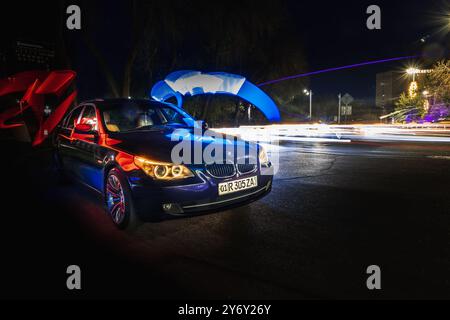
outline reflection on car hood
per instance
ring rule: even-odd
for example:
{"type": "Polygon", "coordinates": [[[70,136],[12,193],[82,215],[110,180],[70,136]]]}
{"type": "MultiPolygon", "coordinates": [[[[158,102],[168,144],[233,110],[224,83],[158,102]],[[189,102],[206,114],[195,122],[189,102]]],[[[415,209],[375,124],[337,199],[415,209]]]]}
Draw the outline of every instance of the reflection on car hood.
{"type": "MultiPolygon", "coordinates": [[[[228,145],[227,150],[233,150],[229,145],[234,145],[234,151],[237,146],[242,147],[246,146],[246,150],[256,148],[256,144],[247,142],[237,138],[231,139],[223,139],[219,133],[216,133],[218,137],[214,138],[200,135],[191,128],[177,129],[170,127],[161,127],[157,130],[153,129],[147,130],[118,133],[110,133],[108,137],[117,140],[114,147],[128,153],[138,156],[145,157],[152,160],[164,162],[172,162],[171,156],[172,148],[182,141],[190,141],[193,148],[194,140],[198,142],[197,149],[201,141],[202,150],[209,145],[215,145],[220,146],[228,145]]],[[[195,152],[191,149],[191,153],[193,158],[195,152]]],[[[225,154],[225,147],[224,150],[224,156],[225,154]]]]}

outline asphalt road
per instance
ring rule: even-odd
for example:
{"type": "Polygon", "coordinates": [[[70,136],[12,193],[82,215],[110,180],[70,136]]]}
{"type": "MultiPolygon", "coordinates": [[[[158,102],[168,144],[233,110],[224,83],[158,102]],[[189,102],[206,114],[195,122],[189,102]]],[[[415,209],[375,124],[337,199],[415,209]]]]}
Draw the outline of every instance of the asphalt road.
{"type": "Polygon", "coordinates": [[[224,298],[245,299],[288,298],[450,298],[450,144],[439,144],[359,142],[347,144],[286,143],[280,147],[280,170],[275,178],[272,194],[247,207],[209,215],[146,224],[132,235],[116,230],[104,212],[99,196],[77,184],[59,185],[48,163],[48,153],[4,143],[2,162],[2,229],[0,236],[2,255],[0,270],[2,297],[53,298],[224,298]],[[66,267],[72,264],[80,265],[82,272],[82,291],[74,292],[66,290],[66,267]],[[374,264],[381,267],[382,290],[370,292],[366,287],[366,267],[374,264]]]}

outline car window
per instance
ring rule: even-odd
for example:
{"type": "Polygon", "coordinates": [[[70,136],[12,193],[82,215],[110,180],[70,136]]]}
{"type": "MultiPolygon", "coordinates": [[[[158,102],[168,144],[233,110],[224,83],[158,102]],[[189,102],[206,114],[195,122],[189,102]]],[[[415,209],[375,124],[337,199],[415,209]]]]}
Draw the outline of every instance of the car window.
{"type": "Polygon", "coordinates": [[[65,124],[66,128],[71,129],[72,129],[76,126],[75,125],[79,123],[79,120],[81,112],[83,108],[81,107],[76,108],[78,109],[73,110],[68,119],[67,123],[65,124]]]}
{"type": "Polygon", "coordinates": [[[169,124],[179,124],[186,125],[186,122],[182,120],[186,117],[174,108],[169,107],[160,103],[145,101],[131,101],[124,102],[117,102],[106,104],[102,107],[103,111],[103,119],[109,132],[123,132],[141,130],[150,130],[154,127],[169,124]]]}
{"type": "Polygon", "coordinates": [[[181,114],[174,109],[169,107],[162,107],[161,110],[167,122],[171,124],[185,124],[184,118],[182,114],[181,114]]]}
{"type": "Polygon", "coordinates": [[[93,106],[89,105],[84,108],[84,109],[81,117],[79,123],[84,124],[88,124],[93,126],[93,130],[97,131],[98,129],[98,125],[97,121],[96,110],[93,106]]]}

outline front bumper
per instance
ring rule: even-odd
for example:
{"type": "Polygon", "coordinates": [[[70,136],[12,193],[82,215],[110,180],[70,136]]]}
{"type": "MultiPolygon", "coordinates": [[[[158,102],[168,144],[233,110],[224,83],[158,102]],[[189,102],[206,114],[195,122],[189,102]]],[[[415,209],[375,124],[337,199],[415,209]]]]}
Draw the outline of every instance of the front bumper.
{"type": "Polygon", "coordinates": [[[138,184],[132,186],[132,190],[135,209],[139,216],[144,220],[158,219],[168,215],[190,215],[202,213],[209,213],[241,206],[252,202],[261,198],[271,191],[273,177],[270,175],[261,175],[255,174],[258,178],[258,186],[254,188],[222,196],[218,196],[218,184],[224,182],[232,181],[247,176],[236,177],[225,179],[217,179],[200,174],[201,182],[187,185],[171,186],[155,186],[138,184]]]}
{"type": "Polygon", "coordinates": [[[227,209],[247,204],[257,200],[261,198],[267,194],[271,191],[272,181],[269,181],[265,186],[256,188],[255,190],[249,190],[239,195],[236,195],[230,198],[224,199],[218,199],[215,201],[206,201],[198,202],[191,204],[186,204],[181,207],[183,213],[193,213],[209,211],[214,211],[227,209]]]}

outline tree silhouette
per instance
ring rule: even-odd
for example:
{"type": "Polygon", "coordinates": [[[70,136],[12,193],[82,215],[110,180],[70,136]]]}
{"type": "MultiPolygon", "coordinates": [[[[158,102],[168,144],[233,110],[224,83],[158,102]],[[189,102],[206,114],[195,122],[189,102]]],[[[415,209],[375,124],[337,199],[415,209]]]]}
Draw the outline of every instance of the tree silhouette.
{"type": "MultiPolygon", "coordinates": [[[[127,8],[120,13],[124,18],[117,21],[117,28],[122,31],[115,41],[119,51],[125,51],[125,58],[113,67],[109,57],[110,53],[99,42],[106,35],[101,33],[97,20],[103,9],[91,1],[82,1],[83,22],[82,35],[85,44],[101,71],[108,85],[108,91],[104,93],[114,97],[147,96],[152,83],[162,79],[169,73],[177,70],[188,69],[207,71],[223,71],[243,75],[253,83],[257,83],[294,73],[306,72],[306,61],[302,48],[302,41],[293,30],[287,6],[283,1],[267,1],[256,4],[250,0],[241,0],[238,4],[234,2],[216,1],[145,1],[133,0],[122,4],[127,8]],[[123,71],[117,73],[118,68],[123,71]]],[[[298,79],[264,88],[281,107],[292,102],[304,86],[306,80],[298,79]]],[[[216,112],[221,112],[208,97],[200,107],[201,112],[197,113],[200,118],[214,117],[216,112]]],[[[236,124],[250,105],[235,100],[233,108],[229,111],[236,124]]]]}

